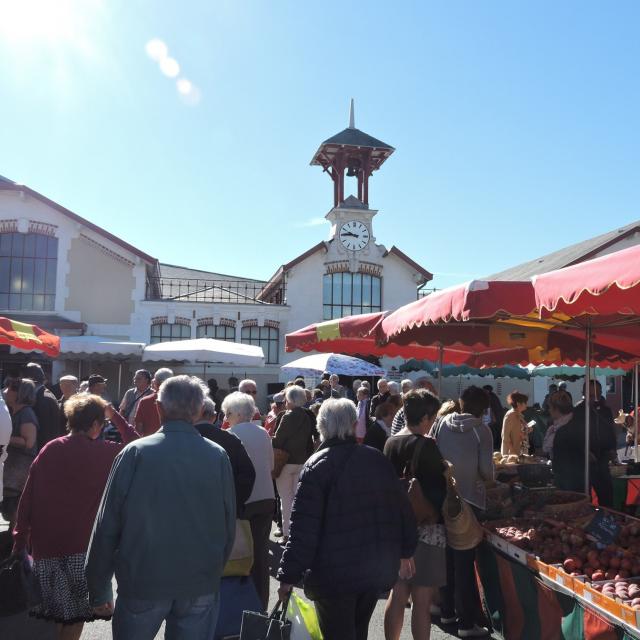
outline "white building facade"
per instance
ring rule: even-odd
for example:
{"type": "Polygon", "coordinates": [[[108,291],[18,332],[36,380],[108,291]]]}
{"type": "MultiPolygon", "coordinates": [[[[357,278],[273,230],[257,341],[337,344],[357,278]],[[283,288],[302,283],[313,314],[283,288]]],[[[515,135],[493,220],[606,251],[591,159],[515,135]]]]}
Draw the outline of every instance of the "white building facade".
{"type": "MultiPolygon", "coordinates": [[[[326,216],[331,225],[330,236],[277,270],[273,278],[263,281],[165,264],[24,185],[0,177],[0,315],[35,324],[60,335],[95,335],[113,340],[147,343],[205,337],[262,345],[266,359],[266,367],[245,370],[209,365],[175,365],[173,369],[216,379],[221,389],[227,387],[228,376],[255,378],[262,399],[278,387],[281,365],[302,354],[285,354],[285,334],[324,319],[394,308],[416,299],[418,289],[431,279],[431,274],[392,245],[389,249],[375,240],[373,221],[378,212],[368,207],[368,178],[394,150],[351,126],[322,144],[312,163],[319,157],[328,162],[334,184],[334,206],[326,216]],[[358,196],[344,197],[344,178],[337,174],[346,172],[357,178],[358,196]]],[[[115,353],[108,357],[87,353],[64,353],[52,362],[37,354],[13,354],[5,347],[0,348],[0,372],[3,376],[16,371],[29,359],[41,360],[53,383],[65,372],[83,376],[98,372],[109,379],[109,394],[116,400],[128,386],[133,371],[144,366],[140,360],[115,353]]]]}

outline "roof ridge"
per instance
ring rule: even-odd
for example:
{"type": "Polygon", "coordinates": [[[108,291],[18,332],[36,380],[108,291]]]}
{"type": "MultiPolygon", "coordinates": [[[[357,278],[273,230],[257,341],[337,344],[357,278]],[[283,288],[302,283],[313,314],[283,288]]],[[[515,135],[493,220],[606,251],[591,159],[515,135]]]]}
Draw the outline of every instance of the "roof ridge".
{"type": "Polygon", "coordinates": [[[589,255],[614,243],[620,238],[624,237],[635,229],[640,229],[640,219],[624,225],[616,227],[608,231],[547,253],[495,273],[484,278],[488,280],[504,280],[515,279],[519,280],[560,268],[566,267],[594,256],[589,255]],[[552,260],[556,260],[556,264],[549,264],[552,260]],[[543,265],[549,265],[548,269],[543,265]],[[540,268],[535,267],[540,264],[540,268]]]}
{"type": "Polygon", "coordinates": [[[144,261],[153,265],[157,264],[157,259],[108,231],[102,227],[79,215],[62,205],[26,185],[15,183],[5,178],[0,184],[0,188],[6,187],[2,190],[22,192],[38,200],[46,205],[51,207],[69,218],[95,232],[117,245],[132,253],[140,258],[144,261]]]}
{"type": "Polygon", "coordinates": [[[177,265],[169,263],[163,262],[159,262],[160,267],[164,266],[178,269],[182,269],[190,271],[195,271],[208,274],[221,276],[226,278],[230,278],[247,281],[258,282],[262,283],[268,281],[264,279],[253,278],[228,274],[217,272],[196,268],[188,267],[181,265],[177,265]]]}

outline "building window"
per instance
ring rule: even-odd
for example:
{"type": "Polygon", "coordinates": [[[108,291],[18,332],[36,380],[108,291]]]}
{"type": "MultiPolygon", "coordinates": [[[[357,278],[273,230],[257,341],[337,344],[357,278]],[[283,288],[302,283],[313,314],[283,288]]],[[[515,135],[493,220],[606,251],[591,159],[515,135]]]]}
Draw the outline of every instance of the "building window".
{"type": "Polygon", "coordinates": [[[227,341],[235,342],[236,332],[235,327],[223,325],[199,325],[196,330],[196,338],[210,338],[227,341]]]}
{"type": "Polygon", "coordinates": [[[54,311],[55,305],[58,243],[57,238],[41,234],[12,232],[0,234],[0,309],[27,311],[54,311]]]}
{"type": "Polygon", "coordinates": [[[189,325],[173,323],[158,323],[151,326],[150,344],[153,344],[163,342],[167,342],[185,340],[191,338],[191,328],[189,325]]]}
{"type": "Polygon", "coordinates": [[[325,274],[323,278],[323,319],[327,320],[352,315],[381,311],[381,278],[370,274],[343,272],[339,273],[325,274]]]}
{"type": "Polygon", "coordinates": [[[259,346],[263,348],[265,359],[267,364],[277,364],[279,361],[279,330],[275,328],[265,326],[261,327],[255,326],[249,326],[241,328],[241,343],[259,346]]]}

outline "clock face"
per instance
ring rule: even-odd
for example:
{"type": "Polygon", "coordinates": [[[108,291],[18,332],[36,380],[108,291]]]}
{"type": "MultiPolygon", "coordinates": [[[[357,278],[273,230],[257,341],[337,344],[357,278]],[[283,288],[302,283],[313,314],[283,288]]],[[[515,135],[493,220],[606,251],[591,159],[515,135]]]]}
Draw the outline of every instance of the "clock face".
{"type": "Polygon", "coordinates": [[[369,241],[369,231],[366,225],[359,221],[352,220],[345,223],[340,229],[340,240],[342,244],[347,250],[356,251],[364,249],[367,245],[369,241]]]}

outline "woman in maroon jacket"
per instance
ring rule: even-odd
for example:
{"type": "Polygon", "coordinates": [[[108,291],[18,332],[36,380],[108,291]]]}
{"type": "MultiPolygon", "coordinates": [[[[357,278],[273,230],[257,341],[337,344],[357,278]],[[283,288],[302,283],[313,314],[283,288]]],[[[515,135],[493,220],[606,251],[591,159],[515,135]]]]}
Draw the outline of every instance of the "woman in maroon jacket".
{"type": "MultiPolygon", "coordinates": [[[[42,592],[42,602],[31,611],[31,615],[59,623],[59,640],[76,640],[80,638],[84,622],[95,619],[89,604],[84,568],[86,552],[95,518],[113,461],[124,445],[98,439],[102,429],[106,410],[110,415],[113,410],[101,397],[88,394],[79,394],[70,398],[64,406],[70,433],[46,444],[33,462],[18,508],[17,521],[14,531],[14,553],[29,550],[34,559],[34,571],[39,581],[42,592]]],[[[139,435],[123,420],[116,422],[124,443],[134,440],[139,435]]]]}

